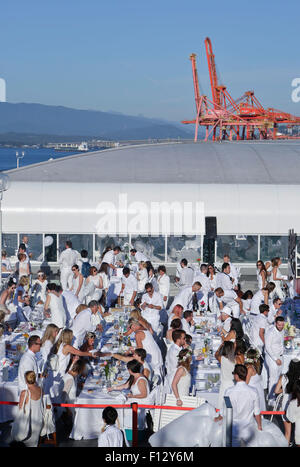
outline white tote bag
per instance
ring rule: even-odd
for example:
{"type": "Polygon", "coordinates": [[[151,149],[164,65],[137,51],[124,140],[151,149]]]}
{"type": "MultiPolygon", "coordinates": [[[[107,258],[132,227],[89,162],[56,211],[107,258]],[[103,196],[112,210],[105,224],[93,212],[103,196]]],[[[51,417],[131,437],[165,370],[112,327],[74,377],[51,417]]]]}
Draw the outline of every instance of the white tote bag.
{"type": "Polygon", "coordinates": [[[44,394],[43,399],[43,409],[44,407],[43,423],[42,432],[41,430],[40,437],[45,436],[49,437],[49,434],[56,432],[55,422],[54,420],[53,411],[53,407],[49,396],[44,394]]]}
{"type": "Polygon", "coordinates": [[[22,441],[26,439],[29,433],[30,425],[31,400],[30,392],[27,389],[26,391],[22,405],[17,414],[12,425],[11,436],[13,440],[18,441],[22,441]],[[27,404],[24,403],[29,395],[29,400],[27,404]]]}

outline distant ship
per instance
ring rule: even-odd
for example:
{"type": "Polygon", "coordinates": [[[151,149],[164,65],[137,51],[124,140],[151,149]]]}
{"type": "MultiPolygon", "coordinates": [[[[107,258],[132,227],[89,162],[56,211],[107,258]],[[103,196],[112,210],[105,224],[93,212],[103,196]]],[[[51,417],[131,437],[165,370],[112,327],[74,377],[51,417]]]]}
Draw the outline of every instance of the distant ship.
{"type": "Polygon", "coordinates": [[[55,151],[71,151],[86,152],[89,150],[88,143],[86,142],[82,142],[80,143],[59,143],[54,146],[55,151]]]}

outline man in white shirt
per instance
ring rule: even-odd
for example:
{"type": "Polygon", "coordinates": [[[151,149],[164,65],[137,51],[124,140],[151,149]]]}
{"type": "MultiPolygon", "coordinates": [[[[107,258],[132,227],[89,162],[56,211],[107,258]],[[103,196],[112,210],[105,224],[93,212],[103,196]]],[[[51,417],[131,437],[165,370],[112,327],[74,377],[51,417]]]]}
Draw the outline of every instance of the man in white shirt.
{"type": "Polygon", "coordinates": [[[164,307],[165,308],[167,308],[167,304],[170,290],[170,278],[166,273],[166,268],[163,264],[158,267],[158,277],[157,281],[159,289],[159,294],[160,292],[163,301],[164,307]]]}
{"type": "Polygon", "coordinates": [[[18,386],[19,394],[23,390],[27,389],[27,385],[25,379],[25,373],[28,371],[33,371],[36,375],[36,381],[38,381],[39,374],[38,371],[38,364],[36,354],[40,352],[41,344],[41,340],[39,336],[34,335],[29,338],[28,343],[28,349],[22,356],[19,363],[18,372],[18,386]]]}
{"type": "Polygon", "coordinates": [[[193,318],[193,312],[189,310],[185,310],[183,314],[183,317],[181,321],[182,323],[182,330],[183,330],[189,335],[195,331],[195,322],[193,318]]]}
{"type": "Polygon", "coordinates": [[[79,258],[79,253],[75,250],[72,249],[72,241],[66,241],[65,246],[65,250],[63,250],[59,257],[60,275],[60,280],[63,290],[65,290],[72,287],[72,276],[73,278],[72,268],[77,262],[79,258]]]}
{"type": "Polygon", "coordinates": [[[165,380],[166,384],[166,388],[169,392],[171,389],[172,382],[178,366],[178,354],[185,344],[185,339],[186,333],[182,330],[173,330],[172,336],[173,342],[168,349],[166,357],[165,364],[167,375],[165,380]]]}
{"type": "Polygon", "coordinates": [[[272,303],[271,303],[267,321],[270,326],[274,324],[276,318],[282,314],[282,310],[281,308],[282,304],[282,300],[278,297],[274,299],[273,299],[272,303]]]}
{"type": "Polygon", "coordinates": [[[260,314],[254,317],[252,323],[250,335],[251,341],[252,346],[257,348],[262,353],[265,343],[265,332],[268,325],[267,321],[268,317],[269,310],[269,306],[265,304],[262,304],[259,306],[260,314]]]}
{"type": "Polygon", "coordinates": [[[221,287],[224,291],[228,289],[231,290],[235,287],[233,283],[234,281],[230,275],[230,267],[229,263],[223,263],[222,268],[222,272],[217,274],[216,279],[216,288],[221,287]]]}
{"type": "Polygon", "coordinates": [[[226,305],[223,308],[221,311],[220,320],[221,318],[221,323],[220,332],[225,336],[229,333],[231,325],[232,317],[232,311],[230,307],[226,305]]]}
{"type": "Polygon", "coordinates": [[[142,262],[146,262],[150,260],[142,253],[143,252],[138,251],[134,248],[130,250],[130,254],[133,259],[138,263],[142,261],[142,262]]]}
{"type": "Polygon", "coordinates": [[[98,311],[99,305],[97,301],[94,300],[89,303],[89,308],[85,309],[78,313],[75,317],[71,328],[73,332],[74,339],[73,346],[79,349],[83,343],[86,333],[90,331],[93,332],[95,331],[97,327],[93,321],[93,315],[96,315],[98,311]]]}
{"type": "Polygon", "coordinates": [[[208,304],[208,294],[212,291],[211,288],[211,283],[208,276],[207,275],[208,267],[205,263],[200,266],[200,271],[195,271],[194,274],[194,278],[193,282],[198,281],[201,283],[201,291],[203,294],[202,300],[207,304],[208,304]]]}
{"type": "Polygon", "coordinates": [[[145,288],[146,293],[143,294],[141,302],[142,317],[151,324],[153,330],[156,334],[159,332],[160,322],[160,312],[163,308],[163,304],[161,296],[159,292],[155,292],[152,283],[146,283],[145,288]]]}
{"type": "Polygon", "coordinates": [[[275,401],[275,397],[274,390],[277,383],[282,370],[283,361],[284,343],[284,333],[283,329],[285,324],[283,316],[278,316],[275,320],[275,324],[268,329],[265,335],[265,362],[266,368],[268,372],[268,397],[270,405],[274,405],[275,401]]]}
{"type": "Polygon", "coordinates": [[[116,256],[121,252],[121,248],[119,246],[115,246],[113,249],[106,252],[103,258],[102,263],[107,263],[109,266],[109,277],[113,275],[114,270],[117,269],[117,265],[116,256]]]}
{"type": "Polygon", "coordinates": [[[193,297],[196,297],[201,288],[201,283],[197,280],[192,286],[188,286],[184,288],[175,296],[171,305],[168,311],[169,315],[170,315],[175,305],[180,305],[182,306],[184,310],[192,310],[193,308],[193,297]]]}
{"type": "MultiPolygon", "coordinates": [[[[260,405],[258,391],[246,383],[247,373],[247,369],[245,365],[236,364],[234,370],[234,379],[236,384],[225,390],[224,396],[229,398],[232,406],[233,414],[232,441],[232,447],[238,447],[244,444],[249,447],[251,446],[255,431],[255,421],[257,426],[258,430],[262,431],[262,425],[260,411],[260,405]]],[[[217,420],[221,418],[218,416],[217,420]]]]}
{"type": "Polygon", "coordinates": [[[219,317],[220,313],[224,306],[224,305],[228,305],[232,309],[232,313],[233,317],[238,318],[239,318],[240,314],[246,314],[243,309],[243,305],[242,300],[241,300],[233,289],[228,289],[224,290],[220,287],[219,287],[215,289],[215,292],[216,298],[219,308],[220,312],[217,312],[217,317],[219,317]]]}
{"type": "Polygon", "coordinates": [[[193,284],[194,280],[194,271],[190,266],[189,268],[188,263],[186,259],[182,259],[180,263],[181,267],[181,269],[179,273],[179,278],[177,282],[180,288],[183,288],[187,286],[191,286],[193,284]]]}
{"type": "Polygon", "coordinates": [[[229,255],[225,254],[223,258],[224,262],[224,263],[228,263],[230,266],[230,276],[231,276],[233,280],[234,288],[237,289],[238,285],[239,274],[238,270],[235,265],[231,263],[229,255]]]}
{"type": "Polygon", "coordinates": [[[119,296],[122,295],[124,296],[124,305],[129,305],[133,306],[137,293],[138,287],[138,283],[136,277],[132,274],[131,273],[129,268],[128,267],[124,267],[123,269],[123,273],[121,290],[119,296]]]}

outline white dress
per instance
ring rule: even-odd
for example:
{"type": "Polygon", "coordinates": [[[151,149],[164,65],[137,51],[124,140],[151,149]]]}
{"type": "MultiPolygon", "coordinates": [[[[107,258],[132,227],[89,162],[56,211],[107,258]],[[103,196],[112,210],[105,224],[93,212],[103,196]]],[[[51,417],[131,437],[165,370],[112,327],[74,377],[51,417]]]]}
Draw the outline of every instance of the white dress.
{"type": "Polygon", "coordinates": [[[221,372],[220,379],[221,383],[220,388],[218,399],[218,404],[217,408],[221,410],[222,412],[224,400],[224,394],[227,388],[228,388],[234,385],[234,378],[232,374],[233,371],[235,366],[235,363],[231,361],[227,358],[223,356],[221,358],[221,372]]]}
{"type": "Polygon", "coordinates": [[[91,294],[90,292],[86,297],[86,303],[88,304],[90,301],[95,300],[99,301],[102,295],[102,289],[99,288],[100,276],[98,273],[97,275],[93,276],[89,276],[89,282],[86,287],[87,288],[92,283],[94,287],[91,289],[93,289],[91,294]]]}
{"type": "Polygon", "coordinates": [[[281,286],[282,282],[283,281],[279,280],[281,278],[286,278],[286,276],[283,276],[280,271],[278,267],[276,276],[278,279],[274,280],[273,276],[274,272],[273,273],[274,269],[272,271],[270,280],[275,283],[275,287],[276,285],[274,292],[281,300],[284,300],[285,298],[285,294],[282,289],[281,286]]]}
{"type": "Polygon", "coordinates": [[[266,405],[264,393],[263,383],[261,375],[260,375],[256,373],[253,377],[252,375],[249,382],[249,386],[253,387],[254,388],[258,391],[260,404],[260,409],[261,411],[265,411],[266,409],[266,405]]]}
{"type": "Polygon", "coordinates": [[[37,400],[33,400],[31,397],[30,404],[30,436],[23,443],[28,447],[37,447],[40,435],[43,425],[43,417],[44,411],[43,406],[42,395],[41,398],[37,400]]]}
{"type": "Polygon", "coordinates": [[[54,293],[49,294],[51,297],[49,306],[50,308],[51,315],[50,322],[54,324],[60,328],[64,327],[66,323],[66,314],[61,297],[56,296],[54,293]]]}
{"type": "MultiPolygon", "coordinates": [[[[78,277],[73,277],[72,280],[72,291],[76,297],[76,292],[79,286],[79,283],[80,275],[76,276],[78,277]]],[[[80,303],[83,303],[84,295],[84,289],[85,281],[83,277],[83,282],[78,295],[78,300],[79,298],[80,303]]]]}
{"type": "Polygon", "coordinates": [[[58,357],[58,368],[54,373],[55,379],[56,381],[60,381],[64,376],[66,374],[66,370],[68,366],[70,361],[71,355],[70,353],[66,355],[63,354],[63,348],[65,344],[61,344],[59,348],[57,353],[58,357]]]}
{"type": "Polygon", "coordinates": [[[185,373],[179,380],[177,386],[177,388],[179,396],[180,399],[185,396],[189,396],[191,384],[191,375],[185,367],[180,366],[180,367],[177,368],[183,368],[185,373]]]}
{"type": "Polygon", "coordinates": [[[137,274],[138,274],[137,278],[138,282],[138,293],[143,293],[145,290],[145,286],[148,280],[148,274],[147,269],[143,268],[144,269],[139,270],[137,274]]]}
{"type": "Polygon", "coordinates": [[[32,294],[32,296],[34,292],[33,302],[34,304],[38,302],[38,301],[42,301],[44,304],[46,301],[46,299],[47,295],[46,290],[48,283],[48,281],[47,280],[41,281],[37,279],[33,285],[32,294]]]}
{"type": "MultiPolygon", "coordinates": [[[[129,399],[130,403],[135,402],[142,405],[145,404],[145,406],[148,402],[148,398],[150,390],[149,388],[149,384],[148,380],[144,377],[143,376],[138,378],[134,384],[132,385],[130,389],[133,396],[141,394],[140,393],[140,391],[138,387],[138,382],[143,379],[146,383],[147,391],[146,397],[144,398],[138,398],[136,399],[133,397],[129,399]]],[[[139,409],[138,414],[138,428],[140,429],[144,429],[145,427],[145,423],[146,419],[145,418],[145,409],[139,409]]]]}
{"type": "Polygon", "coordinates": [[[145,337],[143,341],[142,342],[143,347],[146,352],[146,360],[150,365],[153,369],[154,373],[161,374],[161,368],[163,364],[162,355],[161,356],[161,351],[158,345],[155,341],[151,333],[147,330],[143,330],[145,337]]]}

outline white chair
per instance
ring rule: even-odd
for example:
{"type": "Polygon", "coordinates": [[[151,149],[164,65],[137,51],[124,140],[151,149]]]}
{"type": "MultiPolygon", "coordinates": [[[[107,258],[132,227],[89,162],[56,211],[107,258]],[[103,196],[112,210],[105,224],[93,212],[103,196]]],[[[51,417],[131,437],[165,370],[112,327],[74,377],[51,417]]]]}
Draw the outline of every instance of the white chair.
{"type": "MultiPolygon", "coordinates": [[[[153,424],[153,428],[154,432],[155,432],[162,428],[169,423],[188,412],[188,411],[183,410],[159,409],[154,410],[153,424]]],[[[206,399],[190,396],[185,396],[181,398],[184,407],[193,407],[195,408],[198,407],[206,402],[206,399]]],[[[168,406],[176,406],[176,397],[172,394],[168,394],[163,405],[168,406]]]]}

